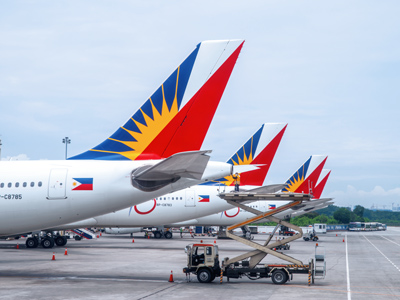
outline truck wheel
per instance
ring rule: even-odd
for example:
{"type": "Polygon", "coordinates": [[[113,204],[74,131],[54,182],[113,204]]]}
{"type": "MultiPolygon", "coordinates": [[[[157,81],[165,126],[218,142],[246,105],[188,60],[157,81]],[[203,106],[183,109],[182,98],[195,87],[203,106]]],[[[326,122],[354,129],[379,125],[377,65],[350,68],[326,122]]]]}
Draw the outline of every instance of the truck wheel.
{"type": "Polygon", "coordinates": [[[318,241],[318,237],[314,237],[313,240],[314,241],[318,241]]]}
{"type": "Polygon", "coordinates": [[[161,238],[161,233],[159,231],[155,231],[154,234],[154,238],[159,239],[161,238]]]}
{"type": "Polygon", "coordinates": [[[211,272],[207,269],[201,269],[197,274],[198,281],[201,283],[207,283],[211,282],[211,272]]]}
{"type": "Polygon", "coordinates": [[[287,273],[285,271],[278,269],[272,273],[272,274],[271,278],[274,284],[285,284],[288,279],[287,273]]]}
{"type": "Polygon", "coordinates": [[[168,231],[164,233],[164,237],[167,239],[171,239],[172,237],[172,233],[168,231]]]}

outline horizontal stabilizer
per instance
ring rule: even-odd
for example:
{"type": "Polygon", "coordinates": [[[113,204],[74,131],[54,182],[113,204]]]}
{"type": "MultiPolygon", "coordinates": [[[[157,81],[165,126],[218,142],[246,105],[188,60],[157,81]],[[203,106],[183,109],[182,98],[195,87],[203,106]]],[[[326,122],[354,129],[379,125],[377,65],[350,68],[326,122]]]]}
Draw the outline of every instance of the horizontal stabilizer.
{"type": "Polygon", "coordinates": [[[251,171],[258,170],[261,165],[233,165],[233,174],[238,173],[242,173],[251,171]]]}
{"type": "Polygon", "coordinates": [[[153,191],[159,189],[180,179],[181,177],[199,180],[201,179],[210,157],[206,154],[212,151],[192,151],[190,152],[184,152],[176,154],[152,166],[143,166],[133,171],[132,176],[132,184],[139,189],[145,191],[153,191]]]}
{"type": "Polygon", "coordinates": [[[275,193],[281,190],[285,185],[286,184],[275,184],[271,185],[263,186],[261,187],[249,190],[246,192],[257,193],[275,193]]]}

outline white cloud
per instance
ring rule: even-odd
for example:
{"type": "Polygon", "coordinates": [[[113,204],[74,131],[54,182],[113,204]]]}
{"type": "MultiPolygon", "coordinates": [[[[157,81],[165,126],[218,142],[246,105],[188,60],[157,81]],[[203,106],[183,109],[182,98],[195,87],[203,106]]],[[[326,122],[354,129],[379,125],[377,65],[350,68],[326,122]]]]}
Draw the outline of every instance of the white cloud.
{"type": "Polygon", "coordinates": [[[396,207],[400,202],[400,188],[395,188],[386,190],[380,186],[375,186],[372,190],[368,191],[358,189],[351,185],[348,185],[346,190],[342,191],[338,190],[330,193],[325,196],[334,198],[335,205],[341,206],[360,205],[369,208],[374,205],[380,208],[386,207],[387,208],[391,208],[393,202],[396,207]]]}

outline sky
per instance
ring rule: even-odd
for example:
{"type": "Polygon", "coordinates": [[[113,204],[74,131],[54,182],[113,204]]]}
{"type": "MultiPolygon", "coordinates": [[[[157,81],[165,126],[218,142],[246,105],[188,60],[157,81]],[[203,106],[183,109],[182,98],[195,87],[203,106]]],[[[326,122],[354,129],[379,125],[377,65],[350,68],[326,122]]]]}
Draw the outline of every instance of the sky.
{"type": "Polygon", "coordinates": [[[400,1],[267,1],[120,1],[2,1],[0,5],[0,138],[2,142],[1,160],[18,159],[65,159],[65,147],[61,140],[67,136],[71,139],[67,156],[77,155],[101,143],[129,118],[202,40],[245,38],[245,43],[203,145],[203,149],[212,149],[212,160],[225,161],[265,122],[284,122],[288,126],[265,183],[284,183],[311,154],[327,154],[328,158],[326,165],[332,172],[322,196],[335,198],[335,204],[341,206],[362,205],[369,208],[373,205],[384,208],[400,205],[400,1]]]}

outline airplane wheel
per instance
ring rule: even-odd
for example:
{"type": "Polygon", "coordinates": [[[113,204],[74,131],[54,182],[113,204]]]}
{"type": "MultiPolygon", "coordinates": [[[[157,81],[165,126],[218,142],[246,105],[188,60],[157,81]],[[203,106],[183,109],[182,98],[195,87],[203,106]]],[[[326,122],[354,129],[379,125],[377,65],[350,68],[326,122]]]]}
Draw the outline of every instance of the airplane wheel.
{"type": "Polygon", "coordinates": [[[46,237],[42,239],[41,244],[43,248],[53,248],[54,246],[54,239],[52,238],[46,237]]]}
{"type": "Polygon", "coordinates": [[[82,237],[77,235],[73,238],[77,241],[78,241],[82,239],[82,237]]]}
{"type": "Polygon", "coordinates": [[[39,244],[38,240],[35,238],[31,238],[33,237],[29,238],[26,241],[26,247],[29,248],[37,248],[39,244]]]}
{"type": "Polygon", "coordinates": [[[67,238],[64,236],[57,236],[54,241],[56,245],[61,247],[66,245],[67,243],[67,238]]]}
{"type": "Polygon", "coordinates": [[[314,241],[318,241],[318,237],[314,237],[313,240],[314,241]]]}
{"type": "Polygon", "coordinates": [[[171,239],[173,235],[172,234],[172,233],[168,231],[164,233],[164,237],[167,239],[171,239]]]}
{"type": "Polygon", "coordinates": [[[155,231],[157,232],[154,232],[154,238],[159,239],[160,239],[162,235],[161,234],[159,231],[155,231]]]}

